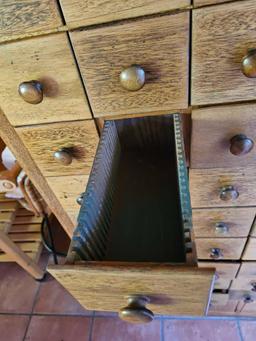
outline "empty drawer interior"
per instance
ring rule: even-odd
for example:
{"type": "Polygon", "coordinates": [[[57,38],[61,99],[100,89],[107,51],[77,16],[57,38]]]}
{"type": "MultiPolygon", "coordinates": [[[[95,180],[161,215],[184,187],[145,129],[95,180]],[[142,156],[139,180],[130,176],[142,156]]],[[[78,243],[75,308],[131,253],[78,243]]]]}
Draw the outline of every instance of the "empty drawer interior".
{"type": "Polygon", "coordinates": [[[84,260],[126,261],[127,262],[165,262],[186,263],[187,252],[191,252],[191,240],[190,236],[191,224],[191,214],[182,136],[180,116],[176,115],[158,116],[111,121],[106,121],[92,170],[84,196],[76,230],[71,244],[70,253],[84,260]]]}

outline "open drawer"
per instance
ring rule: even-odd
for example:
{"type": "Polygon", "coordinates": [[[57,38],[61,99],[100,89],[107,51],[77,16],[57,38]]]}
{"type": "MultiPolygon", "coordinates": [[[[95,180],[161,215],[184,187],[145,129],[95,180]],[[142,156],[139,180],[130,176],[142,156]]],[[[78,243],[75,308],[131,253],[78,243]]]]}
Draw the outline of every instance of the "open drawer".
{"type": "Polygon", "coordinates": [[[87,186],[78,220],[78,225],[73,235],[66,266],[50,266],[49,271],[86,309],[112,311],[119,311],[121,318],[131,322],[150,322],[155,314],[180,315],[203,315],[207,312],[214,274],[214,269],[198,268],[192,233],[190,198],[189,194],[180,115],[172,115],[137,118],[113,121],[106,121],[87,186]]]}

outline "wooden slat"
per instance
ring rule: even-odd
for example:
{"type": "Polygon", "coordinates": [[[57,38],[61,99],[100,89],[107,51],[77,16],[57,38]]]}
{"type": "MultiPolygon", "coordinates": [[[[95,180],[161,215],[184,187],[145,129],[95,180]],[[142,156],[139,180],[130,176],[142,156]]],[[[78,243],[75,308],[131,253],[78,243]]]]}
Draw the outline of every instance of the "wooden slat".
{"type": "Polygon", "coordinates": [[[12,211],[10,212],[0,212],[0,222],[12,222],[12,221],[14,217],[14,212],[12,211]]]}
{"type": "Polygon", "coordinates": [[[27,241],[40,241],[41,239],[41,233],[35,232],[37,233],[9,233],[8,235],[12,241],[16,242],[27,241]]]}
{"type": "Polygon", "coordinates": [[[11,201],[1,202],[0,200],[0,211],[15,211],[17,209],[18,205],[19,204],[15,201],[11,201]]]}
{"type": "Polygon", "coordinates": [[[10,227],[10,232],[14,233],[18,233],[35,232],[40,232],[41,228],[41,223],[39,224],[36,223],[32,224],[21,224],[15,225],[17,224],[12,224],[10,227]]]}
{"type": "Polygon", "coordinates": [[[15,226],[16,225],[20,224],[24,224],[41,223],[42,221],[42,217],[30,216],[19,216],[21,217],[16,217],[14,221],[15,226]]]}
{"type": "Polygon", "coordinates": [[[38,249],[40,245],[40,242],[17,242],[14,244],[22,250],[22,251],[29,252],[36,252],[38,249]]]}
{"type": "MultiPolygon", "coordinates": [[[[5,253],[1,253],[0,251],[0,262],[11,262],[15,261],[12,257],[11,255],[5,253]]],[[[38,256],[38,252],[25,252],[26,255],[32,260],[36,263],[37,263],[38,256]]]]}
{"type": "Polygon", "coordinates": [[[21,208],[17,210],[16,217],[23,216],[33,216],[34,214],[34,213],[23,208],[21,208]]]}
{"type": "Polygon", "coordinates": [[[10,231],[11,226],[11,222],[0,222],[0,231],[4,231],[2,232],[7,233],[10,231]]]}

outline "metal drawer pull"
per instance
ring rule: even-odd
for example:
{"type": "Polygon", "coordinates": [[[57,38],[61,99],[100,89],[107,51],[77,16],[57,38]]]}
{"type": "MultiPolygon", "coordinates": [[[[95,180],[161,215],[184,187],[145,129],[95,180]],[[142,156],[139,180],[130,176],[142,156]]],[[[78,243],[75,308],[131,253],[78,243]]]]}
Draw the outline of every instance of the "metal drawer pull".
{"type": "Polygon", "coordinates": [[[220,199],[224,201],[230,201],[238,199],[239,193],[234,187],[234,186],[229,185],[231,186],[225,186],[221,188],[220,193],[220,199]]]}
{"type": "Polygon", "coordinates": [[[223,257],[223,254],[220,248],[212,248],[210,251],[210,257],[214,259],[219,259],[223,257]]]}
{"type": "Polygon", "coordinates": [[[59,150],[55,152],[54,151],[54,156],[55,160],[64,165],[66,165],[66,166],[71,164],[73,159],[71,152],[68,151],[68,148],[63,148],[59,150]]]}
{"type": "Polygon", "coordinates": [[[241,64],[242,71],[245,76],[249,78],[256,78],[256,49],[251,49],[247,52],[249,53],[242,59],[242,66],[241,64]]]}
{"type": "Polygon", "coordinates": [[[144,86],[145,82],[145,72],[143,68],[138,65],[131,65],[131,66],[123,70],[120,74],[120,82],[123,88],[130,91],[136,91],[140,89],[144,86]]]}
{"type": "Polygon", "coordinates": [[[84,197],[84,193],[81,193],[77,198],[76,200],[77,204],[81,206],[83,202],[84,197]]]}
{"type": "Polygon", "coordinates": [[[128,305],[120,310],[119,315],[120,318],[125,321],[133,323],[147,323],[151,322],[154,318],[154,316],[153,312],[145,307],[148,302],[150,301],[148,297],[137,295],[132,295],[128,297],[128,305]]]}
{"type": "Polygon", "coordinates": [[[223,234],[228,232],[229,228],[224,222],[219,222],[215,224],[215,231],[218,233],[223,234]]]}
{"type": "Polygon", "coordinates": [[[231,138],[230,143],[230,151],[233,155],[240,156],[248,154],[253,148],[254,146],[254,141],[243,134],[238,134],[231,138]]]}
{"type": "Polygon", "coordinates": [[[43,98],[43,88],[42,84],[39,81],[35,80],[30,80],[32,81],[23,82],[19,85],[18,90],[19,93],[25,102],[32,104],[38,104],[42,102],[43,98]]]}

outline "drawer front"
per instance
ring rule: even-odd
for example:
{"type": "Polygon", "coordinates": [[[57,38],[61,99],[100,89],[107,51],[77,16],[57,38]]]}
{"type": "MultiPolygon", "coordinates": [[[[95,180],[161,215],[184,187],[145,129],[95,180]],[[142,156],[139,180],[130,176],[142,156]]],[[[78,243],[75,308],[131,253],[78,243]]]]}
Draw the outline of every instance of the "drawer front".
{"type": "Polygon", "coordinates": [[[215,209],[214,208],[210,209],[193,209],[193,227],[194,233],[196,237],[220,237],[224,238],[233,237],[247,237],[250,231],[256,212],[256,208],[219,208],[215,209]]]}
{"type": "Polygon", "coordinates": [[[45,177],[52,190],[71,219],[76,226],[76,223],[80,208],[80,206],[77,201],[77,200],[85,190],[88,181],[89,175],[78,175],[74,176],[50,177],[45,177]]]}
{"type": "Polygon", "coordinates": [[[240,168],[235,169],[222,168],[218,169],[190,169],[190,189],[192,208],[215,207],[254,206],[256,202],[256,183],[255,170],[251,168],[244,169],[240,168]]]}
{"type": "Polygon", "coordinates": [[[241,70],[242,62],[243,58],[248,55],[248,49],[255,49],[256,33],[256,24],[255,19],[256,13],[255,0],[243,1],[198,9],[193,11],[193,41],[192,58],[193,62],[192,69],[192,104],[197,105],[250,100],[255,100],[256,96],[255,89],[255,79],[245,76],[241,70]]]}
{"type": "Polygon", "coordinates": [[[118,311],[127,305],[127,298],[131,295],[146,295],[150,301],[146,307],[156,314],[179,315],[204,315],[207,310],[211,289],[214,270],[183,267],[177,267],[156,265],[150,264],[142,266],[138,263],[133,266],[128,263],[120,263],[114,266],[112,265],[107,266],[101,263],[93,262],[95,264],[85,263],[85,265],[59,266],[51,266],[48,270],[82,305],[88,309],[110,311],[118,311]]]}
{"type": "Polygon", "coordinates": [[[16,129],[17,132],[39,168],[44,176],[51,176],[89,174],[94,158],[99,138],[96,129],[93,119],[84,121],[49,124],[29,127],[21,127],[16,129]],[[70,165],[66,163],[71,162],[70,165]]]}
{"type": "Polygon", "coordinates": [[[243,255],[243,260],[256,260],[256,238],[254,237],[250,237],[247,243],[244,254],[243,255]]]}
{"type": "Polygon", "coordinates": [[[80,68],[88,93],[93,112],[96,117],[105,116],[122,116],[134,114],[144,114],[161,111],[167,112],[188,107],[188,52],[189,30],[189,12],[184,12],[179,14],[165,16],[127,23],[119,24],[109,27],[105,27],[89,30],[71,32],[71,37],[80,68]],[[121,72],[123,79],[119,80],[121,72]]]}
{"type": "Polygon", "coordinates": [[[256,237],[256,218],[255,220],[251,230],[250,234],[252,237],[256,237]]]}
{"type": "Polygon", "coordinates": [[[196,241],[196,246],[198,259],[223,260],[236,260],[240,259],[246,242],[246,238],[231,238],[227,239],[219,238],[196,238],[195,243],[196,241]]]}
{"type": "Polygon", "coordinates": [[[252,276],[250,277],[239,277],[233,281],[230,289],[232,290],[244,292],[242,291],[248,291],[249,294],[251,292],[252,295],[255,296],[256,286],[256,276],[252,276]]]}
{"type": "Polygon", "coordinates": [[[256,144],[256,105],[245,104],[247,105],[216,106],[218,107],[205,108],[194,110],[192,116],[192,124],[191,161],[191,168],[206,168],[252,166],[256,164],[256,149],[254,146],[254,141],[256,144]]]}
{"type": "Polygon", "coordinates": [[[91,118],[91,115],[70,47],[66,33],[58,34],[24,40],[0,46],[0,66],[2,71],[0,75],[0,81],[2,89],[0,95],[0,99],[1,107],[11,123],[16,126],[41,123],[74,120],[91,118]],[[19,94],[18,89],[21,83],[33,81],[32,80],[38,81],[40,85],[37,86],[30,83],[23,84],[23,99],[19,94]],[[24,100],[32,100],[29,97],[32,93],[38,101],[42,99],[41,103],[35,104],[28,103],[24,100]],[[42,90],[38,89],[41,84],[42,90]]]}
{"type": "Polygon", "coordinates": [[[195,7],[203,6],[213,4],[219,4],[225,2],[232,1],[234,0],[194,0],[193,3],[195,7]]]}
{"type": "Polygon", "coordinates": [[[256,277],[256,262],[242,262],[238,274],[237,278],[252,277],[256,277]]]}
{"type": "Polygon", "coordinates": [[[157,3],[146,0],[98,0],[94,1],[74,0],[61,0],[62,9],[64,13],[65,19],[69,27],[76,27],[107,22],[144,15],[163,12],[179,8],[183,8],[190,5],[190,0],[158,0],[157,3]]]}
{"type": "Polygon", "coordinates": [[[27,1],[5,0],[1,1],[0,14],[0,42],[2,42],[11,39],[16,39],[19,37],[24,37],[24,35],[28,35],[34,32],[42,33],[42,31],[45,31],[59,27],[63,24],[59,13],[57,1],[55,0],[27,1]]]}
{"type": "Polygon", "coordinates": [[[229,299],[229,294],[215,293],[213,294],[212,295],[212,299],[210,304],[209,311],[208,315],[218,315],[216,316],[223,315],[231,315],[235,314],[236,308],[238,301],[232,300],[229,299]]]}

